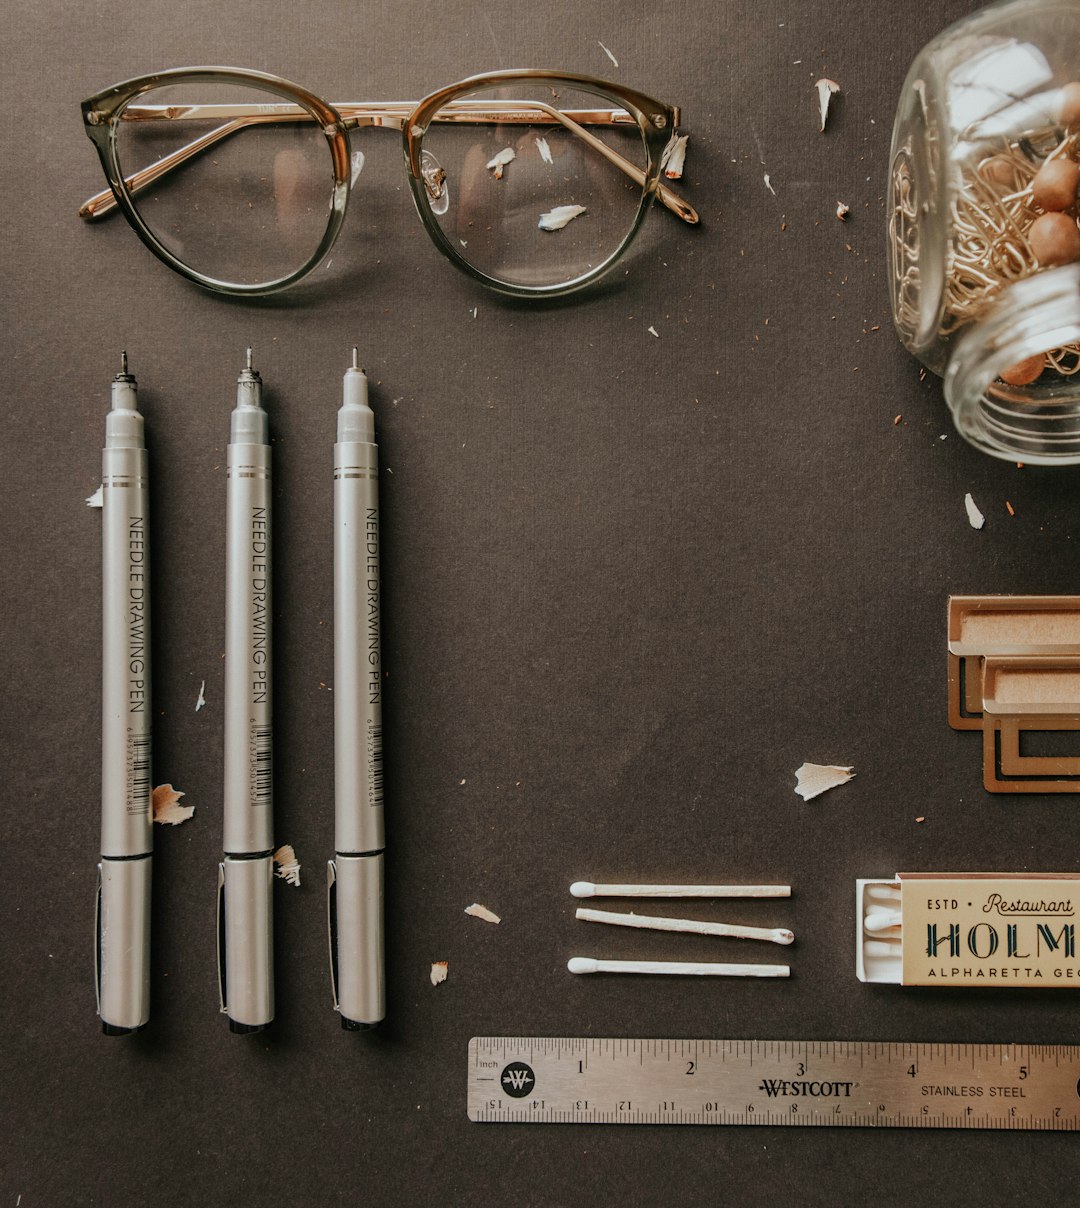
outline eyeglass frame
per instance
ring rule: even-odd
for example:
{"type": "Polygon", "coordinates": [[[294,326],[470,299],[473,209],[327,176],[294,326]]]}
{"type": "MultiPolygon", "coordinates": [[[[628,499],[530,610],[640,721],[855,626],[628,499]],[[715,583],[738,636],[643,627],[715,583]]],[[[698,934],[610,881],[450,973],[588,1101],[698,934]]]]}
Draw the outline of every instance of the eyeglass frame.
{"type": "MultiPolygon", "coordinates": [[[[659,180],[672,149],[681,112],[636,90],[595,77],[550,70],[508,70],[476,75],[434,92],[417,103],[328,103],[307,90],[273,74],[231,67],[174,68],[121,82],[88,98],[81,107],[86,133],[95,146],[110,189],[83,204],[79,215],[93,221],[118,206],[142,243],[158,258],[182,276],[214,292],[241,297],[263,296],[285,290],[315,270],[330,252],[344,222],[351,186],[349,130],[369,126],[398,126],[403,135],[403,150],[413,201],[421,221],[438,249],[467,276],[502,294],[522,298],[559,297],[585,288],[611,269],[636,236],[655,197],[691,226],[699,222],[696,210],[659,180]],[[329,144],[334,177],[327,227],[315,252],[302,267],[276,280],[248,285],[218,280],[187,265],[160,241],[141,216],[129,188],[129,180],[140,190],[201,150],[234,132],[230,122],[124,179],[117,153],[117,127],[124,113],[136,98],[163,86],[201,83],[245,84],[279,96],[306,111],[321,128],[329,144]],[[643,187],[636,217],[619,245],[604,261],[569,281],[537,286],[502,281],[480,270],[461,254],[445,234],[431,206],[431,183],[425,178],[422,161],[423,138],[435,116],[468,92],[518,82],[554,86],[568,86],[622,103],[622,110],[598,110],[586,115],[593,123],[626,124],[632,118],[642,136],[648,162],[644,171],[554,107],[534,101],[494,103],[513,108],[494,111],[491,103],[456,102],[461,114],[441,120],[507,122],[516,109],[518,123],[545,118],[568,127],[643,187]]],[[[244,126],[258,120],[257,114],[232,114],[244,126]]],[[[234,109],[238,106],[192,106],[185,108],[234,109]]],[[[263,119],[282,120],[284,113],[263,119]]]]}

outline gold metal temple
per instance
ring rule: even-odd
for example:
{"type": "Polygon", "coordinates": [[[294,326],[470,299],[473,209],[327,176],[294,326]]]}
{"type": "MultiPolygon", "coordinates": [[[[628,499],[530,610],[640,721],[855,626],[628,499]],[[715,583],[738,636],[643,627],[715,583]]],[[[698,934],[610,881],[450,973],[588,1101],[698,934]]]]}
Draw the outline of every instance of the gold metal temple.
{"type": "MultiPolygon", "coordinates": [[[[314,121],[310,113],[299,105],[284,103],[250,105],[204,104],[180,105],[128,105],[119,121],[223,120],[223,124],[159,159],[155,163],[124,178],[129,192],[135,195],[198,154],[240,130],[253,125],[314,121]]],[[[606,108],[563,111],[539,102],[481,102],[465,100],[449,102],[432,119],[441,123],[537,123],[558,124],[574,133],[640,186],[647,179],[644,171],[585,129],[584,125],[636,125],[636,120],[627,110],[606,108]]],[[[388,128],[400,131],[416,106],[415,102],[336,103],[334,107],[347,128],[388,128]]],[[[656,191],[661,204],[690,225],[700,221],[694,207],[661,183],[656,191]]],[[[87,199],[77,212],[86,220],[101,219],[118,207],[111,190],[104,190],[87,199]]]]}

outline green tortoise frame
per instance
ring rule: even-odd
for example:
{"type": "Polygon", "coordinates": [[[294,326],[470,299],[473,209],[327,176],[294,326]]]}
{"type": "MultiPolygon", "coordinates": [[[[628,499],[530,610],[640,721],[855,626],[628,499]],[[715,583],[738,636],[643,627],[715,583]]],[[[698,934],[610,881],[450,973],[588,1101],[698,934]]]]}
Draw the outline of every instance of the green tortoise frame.
{"type": "Polygon", "coordinates": [[[220,67],[170,70],[129,80],[95,95],[81,105],[86,131],[96,147],[110,188],[83,204],[80,215],[95,220],[119,208],[144,244],[176,272],[209,289],[231,295],[263,296],[292,286],[325,262],[340,231],[352,189],[363,167],[364,156],[350,147],[350,132],[363,126],[400,130],[410,187],[419,217],[439,250],[468,275],[495,290],[518,297],[560,296],[587,286],[612,268],[638,233],[654,198],[683,221],[696,225],[698,213],[660,180],[670,160],[674,179],[679,111],[631,89],[590,77],[552,71],[504,71],[471,77],[419,101],[328,104],[303,88],[265,73],[220,67]]]}

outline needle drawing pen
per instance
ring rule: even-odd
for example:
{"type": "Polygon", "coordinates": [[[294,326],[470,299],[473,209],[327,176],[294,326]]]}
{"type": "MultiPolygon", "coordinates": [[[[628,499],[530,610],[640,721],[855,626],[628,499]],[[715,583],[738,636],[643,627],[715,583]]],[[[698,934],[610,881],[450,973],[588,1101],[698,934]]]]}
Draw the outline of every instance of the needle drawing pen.
{"type": "Polygon", "coordinates": [[[248,351],[246,366],[238,378],[236,405],[231,415],[227,465],[225,714],[224,855],[218,878],[218,947],[221,1006],[234,1033],[258,1032],[274,1019],[272,919],[273,825],[271,611],[271,455],[267,414],[262,406],[262,382],[248,351]]]}
{"type": "Polygon", "coordinates": [[[149,1020],[150,911],[152,850],[150,625],[148,526],[148,464],[142,415],[138,411],[136,378],[128,372],[126,351],[111,390],[111,409],[106,416],[102,471],[103,577],[102,784],[101,860],[98,869],[96,980],[98,1011],[106,1035],[120,1035],[140,1030],[149,1020]]]}
{"type": "Polygon", "coordinates": [[[368,404],[368,382],[353,349],[353,363],[344,376],[343,403],[338,412],[334,465],[334,684],[335,721],[335,858],[328,867],[328,905],[331,964],[335,1003],[345,1029],[356,1030],[376,1025],[385,1017],[384,932],[384,854],[380,565],[380,536],[377,451],[373,414],[368,404]]]}

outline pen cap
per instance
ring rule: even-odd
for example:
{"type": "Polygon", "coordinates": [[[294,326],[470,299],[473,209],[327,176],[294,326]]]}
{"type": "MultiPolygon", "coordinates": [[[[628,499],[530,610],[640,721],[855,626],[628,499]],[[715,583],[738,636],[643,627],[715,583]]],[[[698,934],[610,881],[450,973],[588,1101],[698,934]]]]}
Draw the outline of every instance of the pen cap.
{"type": "Polygon", "coordinates": [[[344,1027],[373,1026],[385,1018],[384,929],[383,910],[384,898],[383,853],[366,856],[337,856],[330,865],[328,886],[332,967],[334,971],[336,1004],[344,1027]]]}
{"type": "Polygon", "coordinates": [[[149,1018],[150,909],[152,862],[150,858],[119,860],[103,859],[99,866],[97,925],[97,971],[98,1011],[105,1031],[115,1034],[137,1030],[146,1024],[149,1018]]]}
{"type": "Polygon", "coordinates": [[[221,981],[222,1007],[235,1031],[254,1031],[270,1023],[274,1015],[272,916],[272,856],[247,859],[226,858],[221,866],[219,910],[219,970],[221,981]]]}

